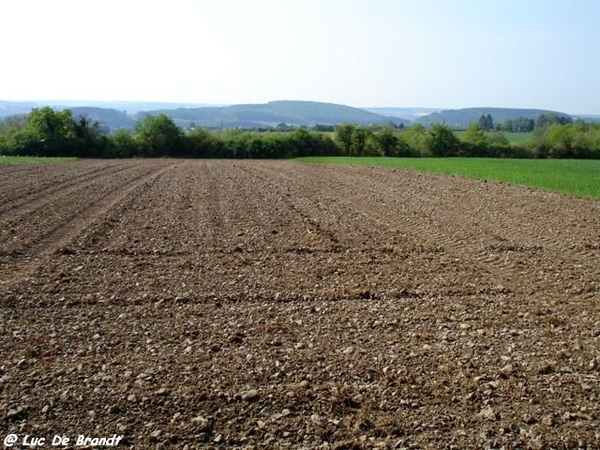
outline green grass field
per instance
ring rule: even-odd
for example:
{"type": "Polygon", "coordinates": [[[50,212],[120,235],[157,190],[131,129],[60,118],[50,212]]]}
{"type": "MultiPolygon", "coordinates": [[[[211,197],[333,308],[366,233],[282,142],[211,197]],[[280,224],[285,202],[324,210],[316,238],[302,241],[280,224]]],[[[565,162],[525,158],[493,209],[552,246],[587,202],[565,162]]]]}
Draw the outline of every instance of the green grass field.
{"type": "Polygon", "coordinates": [[[45,163],[60,163],[73,161],[77,158],[59,157],[34,157],[12,156],[0,156],[0,164],[18,164],[45,163]]]}
{"type": "Polygon", "coordinates": [[[377,157],[371,158],[349,157],[310,157],[306,158],[298,158],[297,161],[321,163],[356,164],[399,168],[461,176],[478,179],[498,181],[587,198],[600,199],[600,160],[550,160],[516,159],[460,158],[389,158],[377,157]]]}

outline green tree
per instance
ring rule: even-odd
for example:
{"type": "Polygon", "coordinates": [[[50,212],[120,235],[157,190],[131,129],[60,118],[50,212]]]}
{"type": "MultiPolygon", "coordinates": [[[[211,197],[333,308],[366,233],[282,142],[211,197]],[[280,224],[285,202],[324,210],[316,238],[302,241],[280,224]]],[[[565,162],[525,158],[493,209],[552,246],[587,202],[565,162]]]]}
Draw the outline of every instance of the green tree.
{"type": "Polygon", "coordinates": [[[74,132],[75,136],[71,143],[71,152],[72,156],[92,157],[100,157],[104,155],[109,144],[108,139],[101,135],[99,122],[90,120],[88,117],[81,115],[74,120],[74,132]]]}
{"type": "Polygon", "coordinates": [[[141,150],[142,156],[156,157],[157,156],[181,156],[185,154],[185,149],[182,132],[176,125],[171,118],[164,114],[156,116],[147,115],[144,119],[135,123],[135,129],[141,150]]]}
{"type": "Polygon", "coordinates": [[[373,151],[377,156],[398,157],[405,157],[415,155],[419,156],[417,152],[413,152],[401,132],[394,127],[386,126],[376,133],[372,135],[372,143],[373,151]]]}
{"type": "Polygon", "coordinates": [[[400,140],[397,133],[393,127],[387,126],[380,131],[374,135],[374,139],[377,146],[380,154],[384,156],[390,157],[394,157],[399,156],[400,150],[400,140]]]}
{"type": "Polygon", "coordinates": [[[201,128],[196,128],[185,136],[187,152],[188,156],[204,158],[216,157],[220,156],[222,148],[222,142],[217,138],[215,134],[201,128]]]}
{"type": "Polygon", "coordinates": [[[537,157],[542,158],[554,157],[555,158],[564,158],[569,156],[571,151],[571,143],[572,139],[570,131],[571,127],[567,127],[558,123],[558,117],[554,114],[549,114],[544,116],[540,116],[536,122],[535,137],[535,153],[537,157]]]}
{"type": "Polygon", "coordinates": [[[479,119],[478,124],[481,130],[487,130],[487,123],[486,116],[482,114],[479,119]]]}
{"type": "Polygon", "coordinates": [[[429,144],[430,136],[425,127],[421,124],[418,123],[406,128],[401,135],[404,140],[410,149],[410,154],[417,156],[429,156],[429,144]]]}
{"type": "Polygon", "coordinates": [[[14,150],[14,138],[16,134],[18,134],[23,127],[25,122],[25,116],[11,116],[0,120],[0,154],[5,155],[13,154],[14,150]]]}
{"type": "Polygon", "coordinates": [[[567,116],[561,115],[554,113],[546,113],[548,114],[543,114],[538,117],[535,124],[536,128],[542,128],[548,126],[558,124],[563,125],[572,124],[572,118],[567,116]]]}
{"type": "Polygon", "coordinates": [[[488,114],[486,117],[486,131],[490,131],[494,129],[494,121],[492,116],[490,115],[492,114],[488,114]]]}
{"type": "Polygon", "coordinates": [[[0,134],[0,155],[8,155],[12,154],[12,143],[9,139],[6,134],[0,134]]]}
{"type": "Polygon", "coordinates": [[[356,126],[349,124],[345,123],[337,127],[335,131],[335,139],[340,145],[342,149],[344,155],[351,155],[351,150],[353,138],[353,133],[356,126]]]}
{"type": "Polygon", "coordinates": [[[14,137],[14,146],[15,154],[25,155],[48,156],[67,156],[72,154],[73,144],[76,137],[76,125],[70,110],[57,111],[49,107],[45,107],[40,109],[33,109],[27,117],[24,126],[14,137]]]}
{"type": "Polygon", "coordinates": [[[546,132],[546,137],[549,149],[549,156],[553,158],[563,158],[576,157],[573,151],[574,130],[573,127],[557,124],[549,126],[546,132]]]}
{"type": "Polygon", "coordinates": [[[131,133],[123,129],[118,129],[109,139],[109,143],[108,150],[105,156],[117,158],[126,158],[136,156],[139,154],[138,150],[138,146],[134,138],[131,133]]]}
{"type": "Polygon", "coordinates": [[[350,156],[376,156],[376,151],[371,144],[370,140],[372,132],[365,127],[355,127],[353,131],[352,136],[350,151],[350,156]]]}
{"type": "Polygon", "coordinates": [[[463,136],[463,140],[468,143],[475,146],[480,146],[484,147],[487,146],[487,141],[485,133],[481,125],[481,119],[480,122],[476,122],[471,124],[463,136]]]}
{"type": "Polygon", "coordinates": [[[532,119],[524,117],[519,117],[519,118],[513,121],[512,131],[523,132],[528,132],[532,131],[535,127],[535,121],[532,119]]]}
{"type": "Polygon", "coordinates": [[[461,150],[461,142],[451,129],[445,125],[437,124],[432,126],[429,132],[431,138],[429,142],[429,152],[434,156],[446,157],[459,155],[461,150]]]}
{"type": "Polygon", "coordinates": [[[492,117],[490,113],[486,115],[482,114],[478,122],[482,130],[487,131],[493,130],[494,128],[494,122],[492,117]]]}
{"type": "Polygon", "coordinates": [[[514,125],[513,120],[507,118],[503,121],[501,126],[501,130],[504,131],[510,132],[515,131],[514,129],[514,125]]]}

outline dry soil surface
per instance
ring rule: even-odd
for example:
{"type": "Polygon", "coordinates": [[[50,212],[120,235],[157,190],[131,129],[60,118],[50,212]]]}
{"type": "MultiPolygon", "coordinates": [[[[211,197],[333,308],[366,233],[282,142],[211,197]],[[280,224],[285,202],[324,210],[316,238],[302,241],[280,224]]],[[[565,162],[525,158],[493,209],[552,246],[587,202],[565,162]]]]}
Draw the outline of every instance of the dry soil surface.
{"type": "Polygon", "coordinates": [[[149,161],[79,161],[63,165],[0,166],[0,432],[51,438],[55,435],[103,437],[123,436],[120,446],[140,448],[533,448],[600,448],[600,202],[505,185],[397,170],[275,162],[153,160],[149,161]]]}

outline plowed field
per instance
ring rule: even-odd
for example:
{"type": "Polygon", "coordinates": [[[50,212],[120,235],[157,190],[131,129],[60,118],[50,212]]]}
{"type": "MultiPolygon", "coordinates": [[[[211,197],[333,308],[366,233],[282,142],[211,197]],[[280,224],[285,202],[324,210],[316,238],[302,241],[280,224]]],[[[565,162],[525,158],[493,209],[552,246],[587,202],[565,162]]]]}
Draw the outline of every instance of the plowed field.
{"type": "Polygon", "coordinates": [[[124,436],[121,445],[142,448],[328,448],[600,448],[600,203],[500,184],[397,170],[274,162],[148,160],[144,161],[80,161],[58,165],[0,167],[0,411],[3,433],[38,436],[124,436]]]}

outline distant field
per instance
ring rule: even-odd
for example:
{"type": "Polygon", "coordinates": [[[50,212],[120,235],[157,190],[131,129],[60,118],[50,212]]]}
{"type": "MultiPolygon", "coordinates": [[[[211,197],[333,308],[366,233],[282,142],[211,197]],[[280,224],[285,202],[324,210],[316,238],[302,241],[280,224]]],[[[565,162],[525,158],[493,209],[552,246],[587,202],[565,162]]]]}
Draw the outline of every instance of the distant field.
{"type": "Polygon", "coordinates": [[[11,156],[0,156],[0,164],[14,164],[37,163],[58,163],[74,161],[77,158],[59,157],[33,157],[11,156]]]}
{"type": "MultiPolygon", "coordinates": [[[[511,144],[522,144],[526,143],[533,142],[534,138],[534,132],[500,132],[511,144]]],[[[462,139],[466,132],[464,130],[455,132],[458,137],[462,139]]]]}
{"type": "Polygon", "coordinates": [[[600,199],[600,161],[594,160],[538,160],[470,158],[395,158],[323,157],[298,158],[299,161],[318,163],[357,164],[409,169],[421,171],[463,176],[477,179],[498,181],[568,194],[575,196],[600,199]]]}

